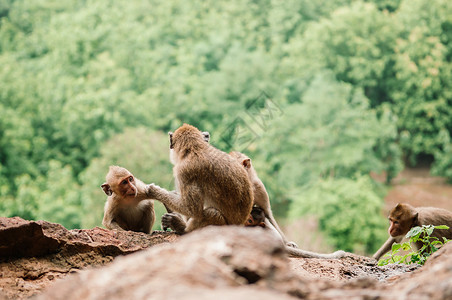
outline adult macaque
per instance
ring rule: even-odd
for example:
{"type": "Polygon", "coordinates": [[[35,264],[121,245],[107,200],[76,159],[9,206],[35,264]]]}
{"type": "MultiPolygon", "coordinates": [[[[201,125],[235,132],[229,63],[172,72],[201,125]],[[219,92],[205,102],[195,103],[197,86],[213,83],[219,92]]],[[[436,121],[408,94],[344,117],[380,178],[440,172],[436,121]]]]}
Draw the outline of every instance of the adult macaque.
{"type": "Polygon", "coordinates": [[[158,200],[175,213],[165,214],[162,218],[162,228],[170,228],[180,235],[208,225],[241,225],[245,223],[251,211],[253,200],[253,190],[249,179],[244,168],[237,164],[233,158],[227,154],[206,143],[203,134],[196,128],[185,123],[173,133],[169,133],[170,141],[170,150],[171,160],[174,165],[173,172],[175,179],[176,191],[168,191],[153,184],[149,185],[148,194],[154,199],[158,200]],[[180,215],[188,219],[187,223],[180,215]]]}
{"type": "MultiPolygon", "coordinates": [[[[205,142],[209,143],[210,141],[210,133],[208,131],[204,131],[203,133],[202,131],[203,138],[205,142]]],[[[167,212],[168,213],[172,213],[172,210],[170,209],[165,205],[164,205],[167,212]]],[[[165,226],[164,228],[163,226],[163,230],[166,230],[165,226]]],[[[170,134],[172,134],[171,132],[170,134]]],[[[182,217],[181,215],[180,217],[182,217]]]]}
{"type": "MultiPolygon", "coordinates": [[[[266,217],[263,209],[257,206],[253,206],[253,207],[248,219],[245,224],[246,227],[255,226],[259,226],[269,231],[276,237],[284,244],[284,242],[280,234],[276,229],[271,223],[268,217],[266,217]]],[[[291,256],[296,257],[309,258],[330,259],[334,259],[343,258],[346,254],[344,251],[340,250],[330,254],[322,254],[295,248],[285,245],[284,247],[287,253],[291,256]]]]}
{"type": "Polygon", "coordinates": [[[241,152],[234,151],[229,153],[233,157],[244,167],[252,184],[253,188],[254,200],[254,204],[260,207],[264,212],[265,216],[270,222],[274,226],[272,226],[280,235],[282,239],[285,244],[291,247],[298,248],[294,242],[289,242],[280,228],[277,223],[273,216],[268,195],[264,185],[257,175],[255,170],[252,165],[250,158],[241,152]]]}
{"type": "MultiPolygon", "coordinates": [[[[390,224],[388,231],[390,236],[386,242],[382,246],[372,257],[377,260],[391,249],[393,243],[395,242],[400,243],[405,236],[409,231],[413,227],[425,225],[445,225],[449,226],[449,230],[441,230],[435,229],[431,236],[438,237],[441,241],[443,236],[448,239],[452,239],[452,212],[443,209],[431,207],[414,207],[409,204],[403,203],[399,203],[391,210],[388,217],[390,224]]],[[[414,245],[418,249],[422,248],[423,243],[419,241],[414,245]]]]}
{"type": "Polygon", "coordinates": [[[107,229],[126,230],[139,232],[150,233],[155,220],[154,203],[149,198],[146,193],[147,187],[143,182],[135,178],[127,169],[117,166],[110,166],[108,174],[106,176],[106,182],[100,186],[108,197],[104,209],[104,215],[102,223],[107,229]]]}

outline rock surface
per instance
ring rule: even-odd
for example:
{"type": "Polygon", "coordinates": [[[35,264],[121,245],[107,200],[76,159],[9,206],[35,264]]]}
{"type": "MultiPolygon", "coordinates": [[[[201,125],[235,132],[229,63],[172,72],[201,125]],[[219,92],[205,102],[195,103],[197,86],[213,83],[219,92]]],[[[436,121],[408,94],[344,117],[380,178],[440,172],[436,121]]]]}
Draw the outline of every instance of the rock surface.
{"type": "Polygon", "coordinates": [[[61,225],[43,221],[31,222],[17,217],[13,218],[0,218],[0,300],[2,293],[9,298],[26,298],[40,291],[55,279],[64,277],[69,274],[90,266],[100,266],[111,262],[115,256],[128,254],[144,249],[156,244],[175,241],[178,237],[171,233],[157,232],[151,235],[131,232],[116,232],[96,227],[88,230],[67,230],[61,225]]]}
{"type": "Polygon", "coordinates": [[[378,267],[372,259],[350,253],[343,259],[331,260],[288,258],[279,242],[261,228],[211,227],[180,237],[171,233],[155,232],[151,235],[129,232],[116,232],[98,228],[87,230],[66,230],[63,226],[42,221],[34,222],[25,221],[19,218],[0,218],[0,299],[22,299],[35,295],[35,299],[170,299],[174,298],[189,299],[242,299],[246,298],[273,299],[452,299],[452,243],[448,244],[432,256],[424,267],[397,265],[378,267]]]}

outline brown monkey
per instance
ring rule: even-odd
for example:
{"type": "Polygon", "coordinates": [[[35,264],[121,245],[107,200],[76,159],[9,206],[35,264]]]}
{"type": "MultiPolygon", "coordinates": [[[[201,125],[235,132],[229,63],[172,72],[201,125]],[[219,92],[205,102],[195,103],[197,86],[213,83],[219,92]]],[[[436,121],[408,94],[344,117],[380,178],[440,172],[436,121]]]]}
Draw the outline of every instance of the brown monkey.
{"type": "Polygon", "coordinates": [[[233,157],[244,167],[252,184],[253,188],[254,198],[254,204],[260,207],[264,212],[265,216],[270,222],[276,230],[280,235],[282,239],[285,244],[291,247],[298,248],[298,246],[293,242],[289,242],[280,228],[277,223],[273,216],[268,195],[264,185],[257,175],[255,170],[252,165],[250,158],[241,152],[234,151],[229,153],[233,157]]]}
{"type": "Polygon", "coordinates": [[[257,206],[253,206],[252,210],[245,224],[246,227],[254,227],[259,226],[265,228],[267,227],[265,223],[265,219],[266,219],[264,211],[259,207],[257,206]]]}
{"type": "Polygon", "coordinates": [[[178,214],[171,213],[165,214],[162,218],[162,226],[165,230],[168,227],[181,234],[209,225],[240,225],[244,224],[252,208],[253,192],[251,184],[245,170],[230,156],[205,142],[203,135],[198,129],[185,123],[173,133],[169,133],[171,161],[174,165],[173,171],[175,179],[176,191],[170,192],[153,184],[149,185],[148,193],[152,198],[161,202],[167,207],[178,214]],[[179,214],[189,219],[186,223],[179,214]]]}
{"type": "MultiPolygon", "coordinates": [[[[203,138],[205,142],[209,143],[210,141],[210,133],[208,131],[204,131],[203,133],[202,131],[203,138]]],[[[168,213],[172,213],[171,209],[170,209],[165,205],[164,205],[167,212],[168,213]]],[[[172,134],[171,132],[168,134],[172,134]]],[[[166,230],[166,228],[163,229],[166,230]]]]}
{"type": "Polygon", "coordinates": [[[106,182],[100,186],[108,196],[104,209],[103,225],[108,229],[125,230],[129,230],[139,232],[150,233],[155,219],[154,204],[152,199],[151,201],[146,193],[147,187],[143,182],[135,178],[127,169],[117,166],[110,166],[108,174],[106,176],[106,182]]]}
{"type": "MultiPolygon", "coordinates": [[[[441,241],[443,236],[448,239],[452,239],[452,212],[443,209],[431,207],[414,207],[409,204],[403,203],[399,203],[391,210],[388,217],[390,224],[388,231],[390,236],[386,242],[382,246],[372,257],[377,260],[391,249],[393,243],[395,242],[400,243],[402,240],[412,227],[426,225],[445,225],[449,226],[449,230],[441,230],[435,229],[431,236],[439,238],[441,241]]],[[[419,241],[414,245],[418,249],[422,248],[423,243],[419,241]]]]}
{"type": "MultiPolygon", "coordinates": [[[[260,207],[254,205],[248,219],[245,224],[246,227],[253,226],[258,226],[262,227],[270,232],[284,243],[282,237],[270,221],[268,217],[266,217],[264,210],[260,207]]],[[[330,254],[322,254],[304,250],[295,248],[285,245],[284,247],[286,251],[289,255],[294,257],[311,258],[330,259],[334,259],[343,258],[346,254],[344,251],[340,250],[330,254]]]]}

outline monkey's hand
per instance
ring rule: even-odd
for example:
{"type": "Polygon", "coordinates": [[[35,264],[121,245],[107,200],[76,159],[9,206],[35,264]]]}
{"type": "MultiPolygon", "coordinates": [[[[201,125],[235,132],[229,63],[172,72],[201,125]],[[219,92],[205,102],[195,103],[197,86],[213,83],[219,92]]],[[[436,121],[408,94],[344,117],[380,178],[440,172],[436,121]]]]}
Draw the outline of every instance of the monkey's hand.
{"type": "Polygon", "coordinates": [[[152,199],[156,199],[157,198],[159,194],[161,189],[163,189],[160,186],[156,185],[153,183],[152,183],[146,186],[146,194],[148,197],[152,199]]]}
{"type": "Polygon", "coordinates": [[[178,214],[174,213],[167,213],[162,216],[162,227],[163,231],[165,231],[169,228],[176,232],[177,234],[181,234],[185,233],[186,224],[185,222],[178,214]]]}

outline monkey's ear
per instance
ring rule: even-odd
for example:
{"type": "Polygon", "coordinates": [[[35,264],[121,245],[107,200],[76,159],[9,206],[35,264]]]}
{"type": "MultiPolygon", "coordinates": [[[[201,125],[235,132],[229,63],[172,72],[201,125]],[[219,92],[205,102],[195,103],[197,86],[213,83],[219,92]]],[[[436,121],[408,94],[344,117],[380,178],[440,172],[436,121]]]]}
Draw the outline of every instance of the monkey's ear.
{"type": "Polygon", "coordinates": [[[251,160],[252,159],[248,158],[244,160],[243,159],[242,164],[243,166],[248,169],[249,168],[251,167],[251,160]]]}
{"type": "Polygon", "coordinates": [[[112,194],[112,191],[109,185],[110,184],[105,183],[101,185],[101,187],[106,195],[109,196],[113,195],[112,194]]]}
{"type": "Polygon", "coordinates": [[[415,212],[412,217],[413,221],[413,222],[417,222],[418,220],[418,212],[415,212]]]}
{"type": "Polygon", "coordinates": [[[168,132],[169,137],[170,141],[170,149],[173,149],[173,143],[172,138],[173,136],[173,132],[168,132]]]}
{"type": "Polygon", "coordinates": [[[202,132],[202,133],[204,141],[209,142],[210,140],[210,133],[207,131],[206,131],[202,132]]]}

